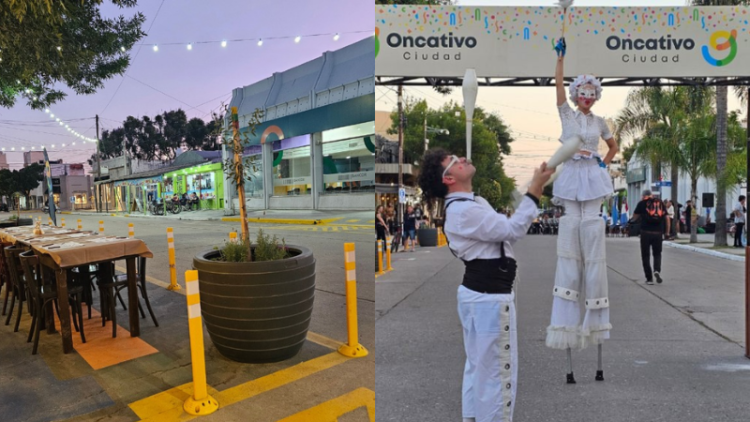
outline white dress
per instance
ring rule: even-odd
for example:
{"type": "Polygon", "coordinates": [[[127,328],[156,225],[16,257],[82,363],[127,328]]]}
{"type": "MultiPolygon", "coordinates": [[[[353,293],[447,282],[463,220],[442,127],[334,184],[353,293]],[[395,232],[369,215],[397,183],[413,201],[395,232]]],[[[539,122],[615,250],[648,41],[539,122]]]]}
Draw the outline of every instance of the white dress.
{"type": "Polygon", "coordinates": [[[553,193],[556,203],[560,203],[562,199],[582,202],[606,197],[613,195],[613,187],[611,178],[606,169],[599,166],[598,158],[602,159],[598,152],[600,137],[606,140],[612,137],[604,119],[591,113],[587,115],[577,110],[572,110],[567,101],[558,107],[562,125],[562,132],[561,141],[579,133],[585,143],[581,149],[593,153],[589,157],[576,153],[572,158],[565,162],[553,187],[553,193]]]}

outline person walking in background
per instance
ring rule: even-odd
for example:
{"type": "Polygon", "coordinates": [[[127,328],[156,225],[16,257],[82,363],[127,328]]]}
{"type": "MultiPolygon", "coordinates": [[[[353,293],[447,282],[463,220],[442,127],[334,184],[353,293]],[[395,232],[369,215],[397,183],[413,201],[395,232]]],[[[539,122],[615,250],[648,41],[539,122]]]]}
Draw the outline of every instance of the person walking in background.
{"type": "Polygon", "coordinates": [[[667,216],[666,221],[665,240],[672,240],[672,232],[674,223],[674,219],[675,213],[673,204],[671,200],[667,200],[665,204],[667,216]]]}
{"type": "Polygon", "coordinates": [[[746,206],[745,207],[746,198],[744,195],[740,195],[738,201],[733,210],[735,227],[734,240],[734,247],[743,247],[742,240],[742,235],[745,224],[746,206]]]}
{"type": "Polygon", "coordinates": [[[646,279],[646,284],[653,285],[653,278],[656,278],[657,283],[662,283],[661,270],[662,246],[666,211],[664,203],[658,198],[653,197],[651,190],[644,190],[642,200],[638,203],[634,212],[634,221],[640,221],[640,243],[642,263],[646,279]],[[652,269],[650,261],[652,251],[654,264],[652,274],[652,269]]]}
{"type": "Polygon", "coordinates": [[[681,215],[682,217],[681,211],[684,206],[677,201],[675,208],[675,217],[677,217],[673,220],[672,235],[673,239],[677,239],[682,231],[683,225],[681,221],[681,215]]]}
{"type": "Polygon", "coordinates": [[[403,235],[404,239],[404,252],[408,251],[411,246],[411,252],[415,252],[416,241],[415,243],[416,235],[416,223],[417,219],[415,211],[413,206],[409,205],[406,210],[404,216],[404,231],[403,235]],[[406,245],[408,243],[410,247],[406,245]]]}

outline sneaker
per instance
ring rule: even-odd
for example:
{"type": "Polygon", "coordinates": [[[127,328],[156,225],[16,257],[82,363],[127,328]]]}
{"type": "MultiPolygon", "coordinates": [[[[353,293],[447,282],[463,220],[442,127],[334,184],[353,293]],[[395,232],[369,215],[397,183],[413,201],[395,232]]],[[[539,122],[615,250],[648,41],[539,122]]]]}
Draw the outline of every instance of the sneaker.
{"type": "Polygon", "coordinates": [[[649,279],[647,279],[645,283],[645,284],[649,285],[653,285],[653,283],[654,285],[653,280],[649,279]]]}
{"type": "Polygon", "coordinates": [[[663,280],[662,279],[659,272],[655,272],[654,275],[658,284],[661,284],[663,280]]]}

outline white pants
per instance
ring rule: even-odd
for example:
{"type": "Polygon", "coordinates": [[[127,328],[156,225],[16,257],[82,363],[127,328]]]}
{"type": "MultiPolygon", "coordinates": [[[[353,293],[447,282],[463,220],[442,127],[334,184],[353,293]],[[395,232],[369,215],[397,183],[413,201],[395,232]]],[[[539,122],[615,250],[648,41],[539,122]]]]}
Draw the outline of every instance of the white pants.
{"type": "Polygon", "coordinates": [[[609,337],[611,326],[609,319],[609,304],[605,241],[605,222],[599,215],[600,199],[582,202],[565,201],[566,215],[560,219],[558,241],[558,257],[553,294],[553,302],[550,326],[547,331],[546,346],[556,349],[584,348],[591,344],[600,344],[609,337]],[[581,301],[585,309],[585,314],[581,323],[581,301]]]}
{"type": "Polygon", "coordinates": [[[462,413],[464,418],[475,418],[476,422],[511,422],[515,403],[518,361],[517,354],[517,339],[514,294],[482,294],[460,286],[457,295],[459,316],[463,327],[464,343],[467,358],[464,371],[462,395],[462,413]]]}

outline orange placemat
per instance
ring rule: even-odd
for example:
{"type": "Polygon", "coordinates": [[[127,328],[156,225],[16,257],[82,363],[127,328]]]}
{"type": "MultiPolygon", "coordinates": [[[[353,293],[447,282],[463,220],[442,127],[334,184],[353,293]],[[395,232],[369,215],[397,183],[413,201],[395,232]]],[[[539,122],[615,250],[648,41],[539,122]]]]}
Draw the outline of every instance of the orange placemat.
{"type": "MultiPolygon", "coordinates": [[[[112,339],[112,322],[108,320],[106,326],[102,327],[100,313],[92,307],[92,319],[87,318],[87,307],[84,303],[83,309],[84,317],[84,332],[87,342],[82,344],[80,333],[76,332],[71,318],[71,326],[74,350],[95,370],[100,369],[159,352],[157,350],[139,337],[131,337],[129,331],[118,325],[117,337],[112,339]]],[[[60,323],[55,313],[56,327],[60,327],[60,323]]]]}

